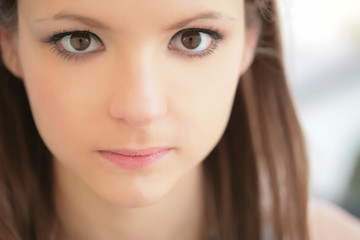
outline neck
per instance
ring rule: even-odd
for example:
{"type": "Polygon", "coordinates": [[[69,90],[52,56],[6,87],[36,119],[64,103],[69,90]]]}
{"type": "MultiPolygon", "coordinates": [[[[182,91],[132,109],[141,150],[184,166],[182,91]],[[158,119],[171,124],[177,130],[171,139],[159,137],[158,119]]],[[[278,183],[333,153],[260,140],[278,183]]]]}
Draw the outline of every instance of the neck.
{"type": "Polygon", "coordinates": [[[145,239],[150,240],[197,240],[201,239],[204,232],[205,220],[203,190],[203,171],[201,164],[182,177],[169,193],[156,203],[149,206],[138,208],[121,208],[105,201],[89,189],[80,195],[67,186],[74,186],[74,179],[57,177],[55,195],[55,202],[62,231],[60,239],[75,240],[93,240],[97,239],[108,240],[122,239],[133,240],[145,239]]]}

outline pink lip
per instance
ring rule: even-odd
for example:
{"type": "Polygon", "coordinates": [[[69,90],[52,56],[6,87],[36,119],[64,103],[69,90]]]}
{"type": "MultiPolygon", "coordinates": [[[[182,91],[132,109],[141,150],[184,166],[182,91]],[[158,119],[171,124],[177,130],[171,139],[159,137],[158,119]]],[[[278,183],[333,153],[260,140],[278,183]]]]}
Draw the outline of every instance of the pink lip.
{"type": "Polygon", "coordinates": [[[171,148],[148,148],[150,149],[136,150],[130,150],[126,149],[118,150],[103,150],[97,151],[102,157],[120,167],[126,169],[138,169],[145,168],[149,166],[154,164],[164,157],[168,152],[172,150],[171,148]]]}

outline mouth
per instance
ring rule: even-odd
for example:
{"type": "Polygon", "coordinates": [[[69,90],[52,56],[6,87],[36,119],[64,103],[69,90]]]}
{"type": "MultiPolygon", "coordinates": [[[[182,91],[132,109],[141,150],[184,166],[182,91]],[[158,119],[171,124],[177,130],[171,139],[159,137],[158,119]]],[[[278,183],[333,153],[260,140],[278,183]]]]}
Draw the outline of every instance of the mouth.
{"type": "Polygon", "coordinates": [[[121,168],[126,169],[140,169],[148,167],[158,162],[172,150],[172,148],[147,148],[149,149],[132,150],[128,149],[112,150],[101,150],[97,151],[102,158],[112,163],[121,168]]]}

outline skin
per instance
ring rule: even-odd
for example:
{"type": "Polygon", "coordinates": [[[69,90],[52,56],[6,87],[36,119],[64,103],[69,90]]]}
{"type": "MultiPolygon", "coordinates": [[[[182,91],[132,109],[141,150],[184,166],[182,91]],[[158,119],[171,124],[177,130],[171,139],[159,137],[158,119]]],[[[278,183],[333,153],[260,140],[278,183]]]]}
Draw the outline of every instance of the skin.
{"type": "Polygon", "coordinates": [[[345,239],[350,240],[355,240],[360,239],[360,224],[359,220],[345,212],[345,211],[338,207],[329,203],[316,199],[311,199],[309,206],[309,223],[310,235],[312,240],[320,240],[324,239],[331,240],[345,239]]]}
{"type": "MultiPolygon", "coordinates": [[[[138,240],[201,239],[206,229],[204,209],[202,161],[217,143],[226,126],[239,77],[251,64],[259,29],[244,29],[244,7],[242,1],[232,0],[215,1],[211,0],[189,1],[147,0],[108,0],[106,5],[99,0],[19,0],[19,30],[13,35],[1,28],[0,35],[3,61],[10,71],[24,81],[38,130],[54,156],[56,184],[54,190],[56,205],[62,226],[60,239],[75,240],[101,239],[105,240],[120,239],[138,240]],[[168,49],[169,40],[178,31],[186,28],[211,26],[221,31],[224,37],[213,54],[200,58],[191,58],[168,49]],[[56,31],[90,30],[101,38],[105,46],[102,50],[75,61],[69,61],[56,54],[45,40],[56,31]],[[139,149],[164,146],[172,148],[171,152],[156,165],[143,169],[130,170],[122,169],[100,158],[95,151],[103,149],[139,149]],[[208,19],[198,19],[181,27],[165,30],[169,26],[195,15],[210,10],[220,11],[229,18],[220,20],[208,19]],[[96,19],[108,28],[100,28],[67,18],[62,20],[48,20],[58,12],[76,14],[96,19]]],[[[342,211],[328,204],[313,202],[309,209],[309,221],[312,239],[360,239],[360,223],[342,211]]]]}
{"type": "Polygon", "coordinates": [[[3,31],[1,36],[4,64],[24,82],[37,128],[44,141],[54,156],[54,162],[56,183],[54,191],[56,203],[62,227],[62,239],[106,239],[136,239],[201,239],[205,228],[202,162],[217,143],[226,127],[239,77],[249,66],[253,58],[259,29],[245,29],[243,1],[233,0],[170,1],[166,0],[108,0],[105,5],[101,0],[19,0],[18,5],[19,22],[17,33],[13,36],[3,31]],[[170,40],[178,31],[188,28],[204,26],[219,30],[224,36],[213,53],[202,57],[189,57],[189,53],[168,48],[170,40]],[[45,42],[56,31],[89,30],[100,37],[105,46],[90,54],[83,54],[78,58],[65,58],[53,51],[54,45],[45,42]],[[127,149],[136,150],[163,146],[172,150],[155,165],[139,169],[123,169],[100,157],[97,150],[127,149]],[[219,19],[197,19],[182,26],[173,27],[179,22],[208,11],[220,11],[223,17],[219,19]],[[53,16],[60,13],[80,15],[98,21],[103,25],[80,21],[67,17],[55,20],[53,16]]]}

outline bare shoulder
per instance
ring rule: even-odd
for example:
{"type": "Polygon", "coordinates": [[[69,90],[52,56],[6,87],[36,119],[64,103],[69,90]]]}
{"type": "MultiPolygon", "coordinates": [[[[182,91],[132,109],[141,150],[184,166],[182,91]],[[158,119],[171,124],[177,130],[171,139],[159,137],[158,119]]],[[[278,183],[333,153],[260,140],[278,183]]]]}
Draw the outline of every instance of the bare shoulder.
{"type": "Polygon", "coordinates": [[[352,240],[360,240],[360,221],[346,212],[340,208],[332,204],[323,201],[317,200],[311,200],[309,204],[309,224],[311,240],[337,240],[341,239],[352,240]]]}

